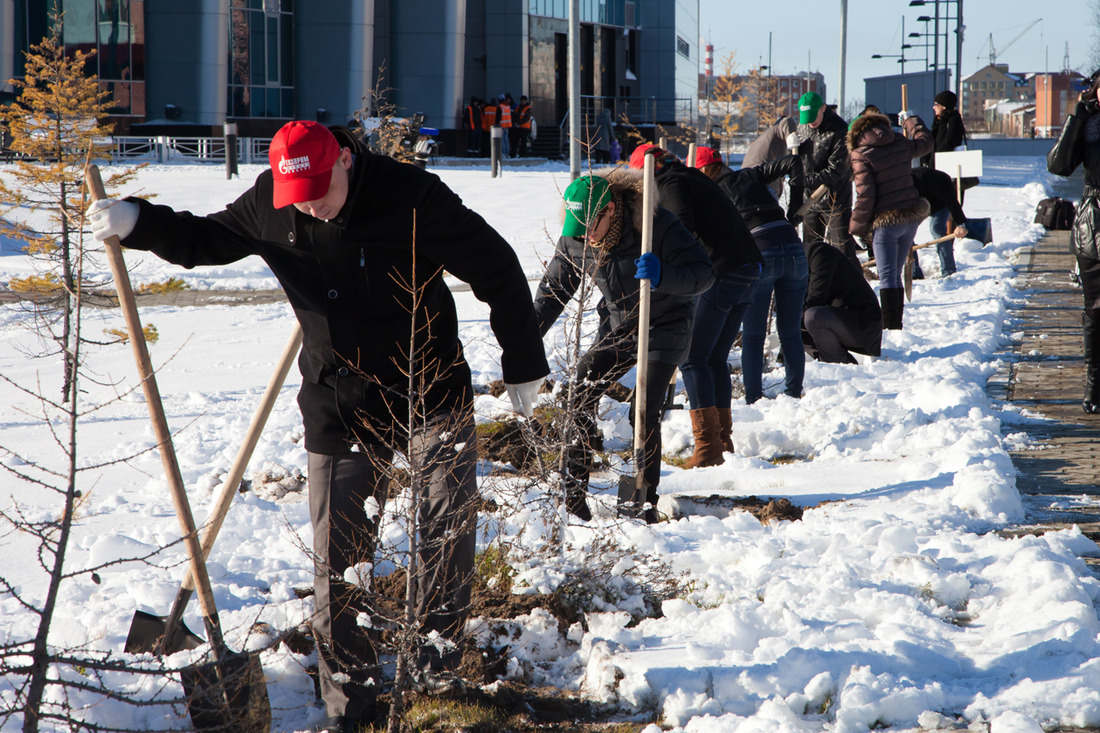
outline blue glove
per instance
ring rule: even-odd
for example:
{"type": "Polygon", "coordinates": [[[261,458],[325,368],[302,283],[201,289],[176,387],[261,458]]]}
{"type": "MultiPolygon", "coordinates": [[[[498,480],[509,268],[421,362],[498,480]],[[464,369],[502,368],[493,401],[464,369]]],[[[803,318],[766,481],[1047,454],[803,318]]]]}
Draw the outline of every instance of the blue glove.
{"type": "Polygon", "coordinates": [[[661,264],[656,255],[651,252],[646,252],[634,261],[637,267],[635,279],[649,279],[652,288],[658,288],[661,278],[661,264]]]}

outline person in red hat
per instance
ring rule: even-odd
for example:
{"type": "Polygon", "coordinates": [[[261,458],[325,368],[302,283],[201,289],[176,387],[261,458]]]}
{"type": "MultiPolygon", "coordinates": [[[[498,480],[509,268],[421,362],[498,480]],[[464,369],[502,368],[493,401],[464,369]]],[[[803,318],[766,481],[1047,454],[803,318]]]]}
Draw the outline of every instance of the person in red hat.
{"type": "Polygon", "coordinates": [[[744,167],[736,171],[726,166],[717,152],[705,146],[697,151],[696,164],[730,199],[745,219],[764,261],[759,283],[744,317],[742,341],[742,374],[746,402],[750,404],[764,397],[763,380],[764,350],[770,308],[774,298],[776,321],[782,351],[785,376],[783,394],[797,399],[801,397],[805,370],[805,357],[801,336],[802,307],[809,276],[807,257],[797,231],[786,219],[784,210],[772,194],[774,187],[789,176],[792,185],[801,185],[802,161],[797,155],[783,156],[760,166],[744,167]]]}
{"type": "Polygon", "coordinates": [[[94,236],[101,240],[117,234],[126,248],[147,250],[184,267],[231,263],[253,254],[263,258],[283,287],[304,333],[298,401],[303,415],[315,557],[315,636],[318,644],[321,691],[329,719],[328,731],[354,731],[373,721],[378,680],[376,634],[359,626],[361,590],[343,579],[347,568],[372,562],[380,514],[366,514],[365,505],[384,506],[396,452],[421,461],[424,489],[421,516],[419,590],[423,633],[436,637],[423,645],[414,676],[424,690],[454,685],[458,653],[438,639],[456,639],[465,625],[474,560],[477,486],[471,371],[463,356],[454,301],[443,279],[443,270],[468,283],[477,297],[490,306],[490,322],[502,350],[503,378],[515,409],[531,416],[539,385],[549,371],[529,287],[513,248],[434,174],[371,152],[347,129],[294,120],[279,130],[269,148],[270,169],[260,174],[253,186],[220,212],[200,217],[135,198],[97,201],[88,211],[94,236]],[[409,435],[409,422],[422,426],[409,435]],[[418,384],[410,396],[410,375],[418,384]]]}

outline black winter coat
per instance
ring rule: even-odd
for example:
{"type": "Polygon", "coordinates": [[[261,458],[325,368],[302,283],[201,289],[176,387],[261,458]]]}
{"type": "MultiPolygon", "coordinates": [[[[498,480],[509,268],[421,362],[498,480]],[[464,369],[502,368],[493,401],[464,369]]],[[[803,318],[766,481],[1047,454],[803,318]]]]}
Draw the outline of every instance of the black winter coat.
{"type": "Polygon", "coordinates": [[[408,412],[408,345],[413,327],[407,285],[417,281],[421,292],[416,322],[421,361],[430,377],[417,395],[426,414],[455,411],[471,404],[471,372],[463,356],[454,301],[443,279],[444,270],[470,284],[475,296],[490,305],[490,322],[502,350],[503,379],[509,384],[536,380],[549,372],[526,278],[510,245],[436,176],[419,168],[368,152],[347,129],[333,128],[341,147],[349,147],[355,155],[346,203],[335,219],[325,221],[300,213],[292,206],[273,208],[271,170],[261,173],[252,187],[220,212],[202,217],[141,201],[139,222],[123,245],[148,250],[185,268],[230,263],[251,255],[261,256],[281,283],[303,329],[304,345],[298,362],[304,381],[298,398],[305,425],[305,446],[311,452],[333,454],[347,451],[352,442],[392,444],[403,439],[400,426],[408,412]]]}
{"type": "MultiPolygon", "coordinates": [[[[860,270],[850,262],[841,250],[823,241],[816,241],[807,245],[807,258],[809,269],[809,279],[803,309],[819,306],[842,308],[857,314],[862,322],[881,322],[882,312],[877,297],[860,270]]],[[[866,351],[858,352],[874,356],[880,356],[880,349],[873,348],[866,351]]]]}
{"type": "Polygon", "coordinates": [[[750,231],[764,224],[785,219],[785,212],[768,187],[774,182],[788,175],[792,180],[792,187],[801,185],[802,167],[801,157],[794,155],[786,155],[759,166],[743,167],[739,170],[727,170],[717,181],[718,185],[739,211],[750,231]]]}
{"type": "Polygon", "coordinates": [[[912,168],[912,177],[919,195],[929,203],[931,214],[947,207],[955,225],[964,224],[967,219],[958,201],[955,182],[947,173],[934,168],[922,167],[912,168]]]}
{"type": "Polygon", "coordinates": [[[1094,100],[1088,103],[1079,102],[1074,112],[1066,118],[1060,136],[1047,156],[1047,166],[1050,173],[1061,176],[1070,176],[1079,165],[1084,165],[1084,187],[1081,200],[1078,204],[1071,234],[1071,242],[1078,256],[1091,260],[1100,261],[1100,180],[1100,107],[1094,100]]]}
{"type": "Polygon", "coordinates": [[[934,167],[934,152],[952,152],[958,147],[964,144],[966,137],[965,129],[961,115],[957,110],[945,110],[935,117],[932,127],[932,135],[934,143],[933,151],[923,156],[920,161],[923,166],[934,167]]]}
{"type": "Polygon", "coordinates": [[[815,205],[814,210],[828,210],[850,207],[852,199],[851,182],[852,177],[846,140],[848,125],[831,107],[827,107],[821,123],[817,128],[806,128],[811,130],[810,136],[797,150],[803,164],[804,183],[803,192],[798,192],[792,185],[792,194],[798,198],[791,201],[794,209],[804,198],[808,198],[821,184],[827,185],[832,195],[815,205]]]}
{"type": "MultiPolygon", "coordinates": [[[[626,221],[619,242],[607,251],[587,246],[580,238],[561,237],[537,292],[535,304],[539,330],[546,334],[580,286],[583,277],[590,276],[602,295],[597,309],[605,319],[597,346],[629,351],[637,349],[639,290],[635,261],[641,254],[641,171],[619,167],[606,175],[623,198],[626,221]]],[[[658,207],[655,213],[652,250],[661,263],[661,279],[650,300],[649,356],[651,360],[679,365],[686,359],[691,337],[695,308],[695,296],[708,290],[714,281],[714,268],[703,246],[670,211],[658,207]]]]}
{"type": "Polygon", "coordinates": [[[702,242],[714,265],[716,275],[720,276],[746,264],[763,262],[750,230],[736,206],[710,178],[696,168],[691,168],[672,158],[661,164],[655,175],[659,204],[676,215],[688,230],[702,242]]]}

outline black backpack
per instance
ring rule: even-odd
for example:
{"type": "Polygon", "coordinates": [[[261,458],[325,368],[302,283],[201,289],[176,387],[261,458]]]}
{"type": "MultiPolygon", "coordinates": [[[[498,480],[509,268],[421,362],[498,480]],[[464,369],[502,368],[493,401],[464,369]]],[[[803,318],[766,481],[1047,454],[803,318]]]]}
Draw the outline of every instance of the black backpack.
{"type": "Polygon", "coordinates": [[[1034,222],[1040,224],[1048,230],[1068,230],[1072,228],[1075,214],[1074,202],[1058,197],[1042,199],[1037,206],[1034,222]]]}

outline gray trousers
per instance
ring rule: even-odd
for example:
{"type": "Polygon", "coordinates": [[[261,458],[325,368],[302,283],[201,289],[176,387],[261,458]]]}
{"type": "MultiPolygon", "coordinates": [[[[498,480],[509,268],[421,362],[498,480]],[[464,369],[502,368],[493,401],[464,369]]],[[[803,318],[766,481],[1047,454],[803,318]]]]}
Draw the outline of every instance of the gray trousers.
{"type": "MultiPolygon", "coordinates": [[[[370,588],[356,588],[344,579],[345,570],[360,563],[375,563],[378,525],[391,481],[393,449],[372,445],[359,452],[330,455],[308,453],[309,504],[314,534],[315,610],[313,626],[317,643],[321,692],[328,716],[360,717],[372,707],[379,686],[377,622],[386,623],[372,601],[373,578],[368,580],[370,588]],[[358,622],[363,612],[375,620],[367,629],[358,622]],[[364,507],[367,502],[379,509],[370,515],[364,507]]],[[[456,640],[463,628],[469,603],[476,539],[476,438],[471,414],[465,413],[435,417],[410,443],[410,464],[419,466],[418,494],[421,498],[419,517],[417,585],[417,617],[421,636],[436,632],[445,639],[456,640]]],[[[422,668],[457,668],[460,651],[442,652],[431,644],[421,647],[416,663],[422,668]]],[[[406,568],[409,558],[390,558],[406,568]]]]}

